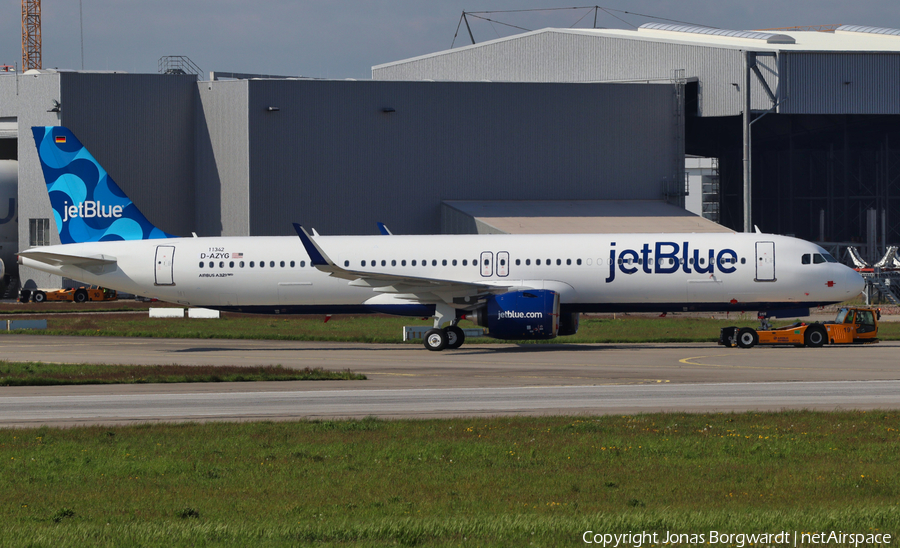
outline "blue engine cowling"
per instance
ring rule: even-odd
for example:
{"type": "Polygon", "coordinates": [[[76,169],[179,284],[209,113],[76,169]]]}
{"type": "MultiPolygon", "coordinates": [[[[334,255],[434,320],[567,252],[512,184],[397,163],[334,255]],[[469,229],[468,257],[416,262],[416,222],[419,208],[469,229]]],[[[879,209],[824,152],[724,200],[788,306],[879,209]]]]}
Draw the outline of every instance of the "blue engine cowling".
{"type": "Polygon", "coordinates": [[[486,306],[474,312],[478,325],[489,328],[487,335],[493,338],[514,340],[531,339],[551,339],[557,336],[559,329],[559,293],[549,290],[523,290],[488,297],[486,306]]]}

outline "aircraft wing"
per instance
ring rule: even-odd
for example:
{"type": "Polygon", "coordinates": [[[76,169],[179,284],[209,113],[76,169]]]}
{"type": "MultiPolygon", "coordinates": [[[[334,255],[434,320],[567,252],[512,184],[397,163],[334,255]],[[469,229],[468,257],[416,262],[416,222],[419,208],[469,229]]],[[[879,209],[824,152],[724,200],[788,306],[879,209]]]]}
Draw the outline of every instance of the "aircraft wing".
{"type": "Polygon", "coordinates": [[[293,224],[314,266],[319,270],[328,273],[332,276],[349,280],[349,285],[359,287],[369,287],[376,292],[395,294],[399,297],[424,302],[457,302],[457,304],[469,304],[468,300],[459,301],[457,299],[482,295],[507,293],[512,287],[522,288],[508,284],[465,282],[424,277],[406,276],[384,273],[353,270],[341,267],[334,263],[312,238],[300,224],[293,224]]]}
{"type": "Polygon", "coordinates": [[[117,260],[116,257],[101,254],[83,255],[67,254],[41,251],[39,248],[32,248],[19,253],[20,256],[51,265],[56,266],[64,266],[69,265],[73,266],[86,267],[116,264],[117,260]]]}

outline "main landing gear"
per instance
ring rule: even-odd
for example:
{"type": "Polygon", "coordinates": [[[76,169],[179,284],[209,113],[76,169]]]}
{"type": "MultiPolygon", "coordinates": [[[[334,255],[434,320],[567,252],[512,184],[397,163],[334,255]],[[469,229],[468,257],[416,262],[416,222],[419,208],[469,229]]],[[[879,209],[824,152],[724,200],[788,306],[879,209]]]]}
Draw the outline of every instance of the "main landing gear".
{"type": "Polygon", "coordinates": [[[456,349],[462,346],[465,340],[465,332],[457,325],[460,319],[456,317],[456,309],[446,305],[437,305],[434,318],[434,328],[426,332],[424,336],[424,346],[431,351],[440,351],[446,349],[456,349]],[[444,327],[441,325],[450,323],[444,327]]]}

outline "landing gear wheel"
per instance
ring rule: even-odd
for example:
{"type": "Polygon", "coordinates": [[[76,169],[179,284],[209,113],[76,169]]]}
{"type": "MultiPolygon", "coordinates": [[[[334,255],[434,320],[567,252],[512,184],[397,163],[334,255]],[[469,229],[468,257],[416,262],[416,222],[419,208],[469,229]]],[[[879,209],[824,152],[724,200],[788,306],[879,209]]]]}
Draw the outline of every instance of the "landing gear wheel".
{"type": "Polygon", "coordinates": [[[450,326],[445,329],[448,341],[446,348],[451,349],[457,349],[465,342],[465,332],[457,326],[450,326]]]}
{"type": "Polygon", "coordinates": [[[427,349],[431,351],[440,351],[447,347],[448,343],[448,335],[444,330],[435,328],[426,332],[424,338],[424,344],[427,349]]]}
{"type": "Polygon", "coordinates": [[[83,303],[88,300],[88,296],[87,291],[83,290],[84,289],[80,289],[75,292],[73,296],[74,302],[79,303],[83,303]]]}
{"type": "Polygon", "coordinates": [[[37,303],[41,303],[45,301],[46,299],[46,294],[42,291],[37,291],[32,295],[33,302],[37,303]]]}
{"type": "Polygon", "coordinates": [[[737,345],[741,348],[751,348],[757,344],[759,340],[757,332],[751,328],[746,327],[739,330],[736,338],[737,345]]]}
{"type": "Polygon", "coordinates": [[[816,348],[823,346],[827,341],[827,331],[821,326],[813,325],[808,327],[804,335],[804,341],[806,346],[816,348]]]}

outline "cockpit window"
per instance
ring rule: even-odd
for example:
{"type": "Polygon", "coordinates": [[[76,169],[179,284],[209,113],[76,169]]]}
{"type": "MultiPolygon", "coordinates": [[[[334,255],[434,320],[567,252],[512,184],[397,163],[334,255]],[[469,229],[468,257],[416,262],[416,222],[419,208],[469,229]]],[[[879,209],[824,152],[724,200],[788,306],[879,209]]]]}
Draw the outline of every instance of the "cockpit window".
{"type": "Polygon", "coordinates": [[[805,265],[810,264],[811,262],[810,254],[804,254],[801,259],[801,263],[805,265]]]}
{"type": "Polygon", "coordinates": [[[821,264],[826,262],[826,259],[821,254],[815,253],[817,254],[813,254],[813,263],[816,264],[821,264]]]}
{"type": "Polygon", "coordinates": [[[838,261],[831,255],[827,253],[823,253],[823,255],[826,261],[830,263],[837,263],[838,261]]]}

